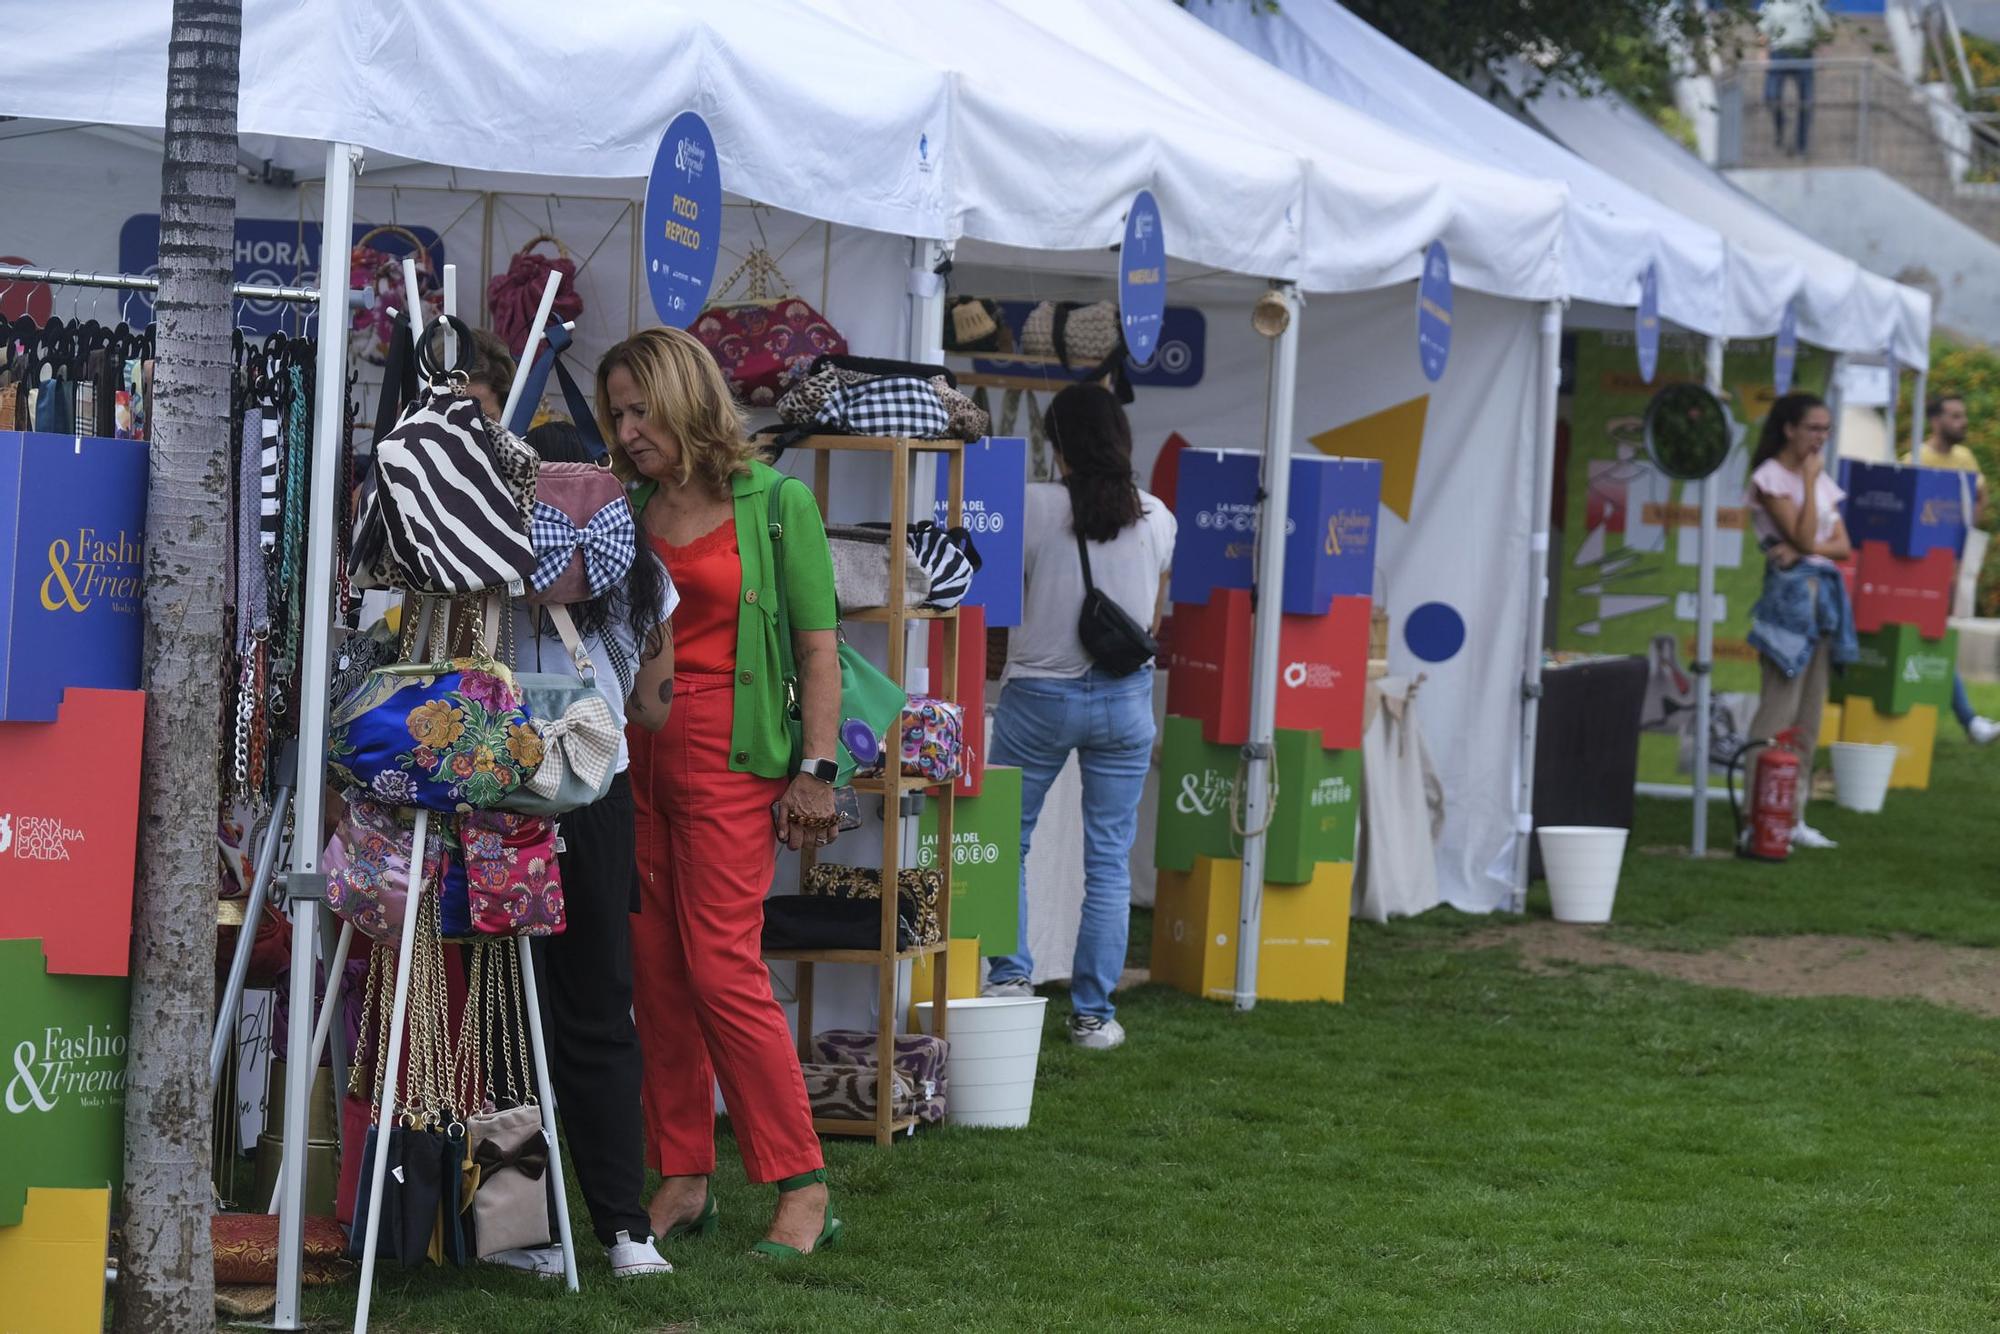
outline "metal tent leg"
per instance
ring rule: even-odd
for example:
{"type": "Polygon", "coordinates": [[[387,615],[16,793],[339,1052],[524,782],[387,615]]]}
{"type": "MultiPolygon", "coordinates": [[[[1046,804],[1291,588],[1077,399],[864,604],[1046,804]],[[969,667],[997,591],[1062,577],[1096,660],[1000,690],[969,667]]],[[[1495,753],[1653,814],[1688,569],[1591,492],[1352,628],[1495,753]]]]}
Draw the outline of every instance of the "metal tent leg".
{"type": "Polygon", "coordinates": [[[554,1196],[559,1239],[563,1255],[567,1287],[572,1293],[580,1290],[557,1121],[557,1107],[550,1079],[533,954],[528,939],[516,937],[514,942],[521,968],[537,1092],[543,1111],[543,1132],[548,1146],[552,1192],[554,1196]]]}
{"type": "Polygon", "coordinates": [[[219,1083],[228,1049],[231,1044],[243,995],[249,962],[254,948],[256,927],[269,895],[291,797],[291,788],[288,783],[278,789],[264,841],[259,853],[254,879],[245,907],[245,919],[234,948],[230,969],[216,1018],[210,1053],[211,1083],[219,1083]]]}
{"type": "Polygon", "coordinates": [[[419,809],[415,823],[411,882],[401,934],[388,1044],[375,1058],[386,1062],[382,1100],[377,1121],[376,1148],[373,1161],[354,1329],[359,1334],[367,1330],[378,1245],[387,1157],[396,1115],[401,1058],[407,1026],[410,979],[424,885],[423,871],[430,812],[419,809]]]}

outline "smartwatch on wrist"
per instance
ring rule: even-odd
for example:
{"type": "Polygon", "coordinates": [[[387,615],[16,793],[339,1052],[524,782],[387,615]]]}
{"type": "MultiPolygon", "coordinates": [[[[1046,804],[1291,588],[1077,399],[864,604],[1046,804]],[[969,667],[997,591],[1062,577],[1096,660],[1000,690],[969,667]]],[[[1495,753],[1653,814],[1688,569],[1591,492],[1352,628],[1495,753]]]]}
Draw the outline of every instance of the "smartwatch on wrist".
{"type": "Polygon", "coordinates": [[[830,786],[834,784],[838,777],[838,765],[834,759],[809,757],[801,759],[797,772],[801,775],[812,777],[830,786]]]}

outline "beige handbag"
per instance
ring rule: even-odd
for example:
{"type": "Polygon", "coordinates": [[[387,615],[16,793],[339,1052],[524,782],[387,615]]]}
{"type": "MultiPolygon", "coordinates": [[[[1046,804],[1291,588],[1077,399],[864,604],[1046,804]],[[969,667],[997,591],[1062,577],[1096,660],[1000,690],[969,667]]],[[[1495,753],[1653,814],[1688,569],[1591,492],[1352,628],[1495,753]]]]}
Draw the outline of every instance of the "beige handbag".
{"type": "Polygon", "coordinates": [[[529,1036],[523,1001],[517,940],[496,938],[474,944],[470,954],[458,1081],[464,1102],[505,1102],[513,1105],[464,1117],[468,1147],[478,1181],[471,1202],[477,1255],[483,1259],[505,1250],[544,1245],[552,1239],[546,1179],[551,1149],[529,1067],[529,1036]]]}
{"type": "Polygon", "coordinates": [[[1091,370],[1111,358],[1123,346],[1117,306],[1109,300],[1088,304],[1043,301],[1033,308],[1023,324],[1022,351],[1026,355],[1051,359],[1072,370],[1091,370]]]}
{"type": "MultiPolygon", "coordinates": [[[[832,560],[837,604],[842,614],[856,610],[886,607],[889,601],[889,531],[885,528],[829,524],[825,529],[832,560]]],[[[904,551],[904,606],[919,607],[931,597],[931,577],[906,544],[904,551]]]]}

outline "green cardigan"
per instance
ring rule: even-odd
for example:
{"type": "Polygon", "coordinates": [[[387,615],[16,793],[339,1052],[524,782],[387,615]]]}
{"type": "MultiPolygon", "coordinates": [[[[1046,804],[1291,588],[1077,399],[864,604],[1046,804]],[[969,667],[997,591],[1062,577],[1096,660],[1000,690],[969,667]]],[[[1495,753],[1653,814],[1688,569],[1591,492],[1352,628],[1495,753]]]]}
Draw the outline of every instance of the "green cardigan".
{"type": "MultiPolygon", "coordinates": [[[[787,611],[794,631],[830,630],[839,626],[831,558],[821,516],[809,487],[759,461],[752,461],[749,473],[733,479],[734,517],[742,568],[742,590],[739,603],[730,769],[775,779],[791,777],[792,749],[780,655],[777,600],[773,592],[773,554],[769,516],[769,488],[779,486],[779,513],[783,528],[787,611]]],[[[632,489],[630,500],[643,533],[643,511],[658,483],[647,480],[632,489]]]]}

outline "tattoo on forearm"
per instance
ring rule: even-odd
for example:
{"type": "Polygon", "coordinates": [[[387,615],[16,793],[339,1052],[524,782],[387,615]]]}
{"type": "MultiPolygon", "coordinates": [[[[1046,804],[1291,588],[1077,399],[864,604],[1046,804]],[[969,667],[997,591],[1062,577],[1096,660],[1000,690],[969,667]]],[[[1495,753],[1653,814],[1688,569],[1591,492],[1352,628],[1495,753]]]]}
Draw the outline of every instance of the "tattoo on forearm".
{"type": "Polygon", "coordinates": [[[674,681],[672,676],[668,676],[659,683],[657,693],[659,703],[664,706],[670,705],[673,691],[674,681]]]}

